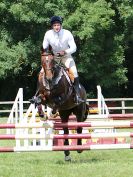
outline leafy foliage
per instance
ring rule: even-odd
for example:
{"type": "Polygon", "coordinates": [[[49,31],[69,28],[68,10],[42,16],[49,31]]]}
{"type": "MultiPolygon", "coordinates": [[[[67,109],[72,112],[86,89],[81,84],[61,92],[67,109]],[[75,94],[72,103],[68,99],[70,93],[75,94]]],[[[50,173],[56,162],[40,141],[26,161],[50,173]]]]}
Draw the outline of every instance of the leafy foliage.
{"type": "Polygon", "coordinates": [[[1,18],[0,33],[0,77],[1,81],[4,79],[21,77],[20,81],[24,79],[28,80],[23,87],[28,87],[33,91],[30,85],[30,81],[37,77],[37,73],[40,68],[40,49],[42,44],[44,33],[50,28],[49,19],[52,15],[61,15],[64,19],[63,27],[71,30],[74,35],[78,49],[74,57],[78,67],[79,74],[83,83],[88,91],[94,90],[97,84],[100,84],[105,90],[109,88],[121,88],[122,85],[129,84],[128,79],[132,73],[132,63],[130,66],[132,53],[131,47],[133,35],[132,30],[133,19],[132,0],[115,1],[113,0],[66,0],[68,1],[60,0],[55,1],[53,0],[38,0],[40,1],[32,0],[2,0],[0,3],[0,14],[1,18]]]}

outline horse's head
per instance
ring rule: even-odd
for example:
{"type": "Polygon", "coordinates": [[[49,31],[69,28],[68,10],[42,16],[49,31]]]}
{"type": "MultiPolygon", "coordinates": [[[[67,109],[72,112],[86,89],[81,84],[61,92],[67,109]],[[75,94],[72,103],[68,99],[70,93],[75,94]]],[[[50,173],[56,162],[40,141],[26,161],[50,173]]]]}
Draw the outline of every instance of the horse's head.
{"type": "Polygon", "coordinates": [[[54,67],[55,63],[53,53],[49,51],[44,51],[43,53],[42,51],[41,58],[41,63],[45,73],[45,78],[46,76],[47,80],[52,80],[54,72],[54,67]]]}

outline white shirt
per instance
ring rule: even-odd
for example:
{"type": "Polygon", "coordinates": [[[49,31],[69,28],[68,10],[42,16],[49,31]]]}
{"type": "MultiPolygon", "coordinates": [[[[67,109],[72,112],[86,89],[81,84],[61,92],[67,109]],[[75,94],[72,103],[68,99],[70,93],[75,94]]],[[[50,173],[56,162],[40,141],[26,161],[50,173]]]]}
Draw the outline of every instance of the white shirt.
{"type": "Polygon", "coordinates": [[[44,37],[43,44],[43,48],[45,49],[49,47],[50,44],[54,53],[55,54],[61,51],[65,51],[67,54],[71,54],[75,52],[77,48],[72,34],[70,31],[63,29],[62,29],[57,33],[58,32],[54,32],[54,30],[50,30],[46,32],[44,37]]]}

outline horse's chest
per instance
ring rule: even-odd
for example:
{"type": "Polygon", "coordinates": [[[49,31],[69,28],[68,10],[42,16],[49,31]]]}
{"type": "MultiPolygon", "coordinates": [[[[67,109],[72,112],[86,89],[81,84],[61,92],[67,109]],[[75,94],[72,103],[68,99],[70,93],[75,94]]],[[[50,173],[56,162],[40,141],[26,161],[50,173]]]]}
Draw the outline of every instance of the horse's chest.
{"type": "Polygon", "coordinates": [[[53,90],[48,96],[47,94],[47,100],[49,104],[52,104],[57,106],[57,107],[61,105],[64,101],[65,97],[65,94],[63,93],[58,92],[53,90]]]}

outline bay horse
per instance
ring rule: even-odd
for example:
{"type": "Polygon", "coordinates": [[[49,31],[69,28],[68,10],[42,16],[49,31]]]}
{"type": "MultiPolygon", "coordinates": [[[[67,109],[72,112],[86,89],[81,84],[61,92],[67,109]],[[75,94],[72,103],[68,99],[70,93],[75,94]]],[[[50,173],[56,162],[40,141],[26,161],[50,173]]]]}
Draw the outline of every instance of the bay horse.
{"type": "MultiPolygon", "coordinates": [[[[67,70],[59,61],[61,61],[61,57],[59,57],[58,63],[55,59],[55,56],[50,52],[46,51],[41,53],[41,62],[43,70],[44,70],[44,74],[39,74],[38,83],[38,90],[36,95],[37,101],[38,99],[41,101],[38,101],[39,111],[40,115],[43,111],[40,109],[40,105],[46,105],[54,110],[52,111],[55,112],[58,110],[62,123],[64,123],[68,122],[69,117],[72,113],[76,116],[77,122],[82,122],[86,120],[87,116],[86,94],[86,92],[84,88],[80,83],[80,96],[84,101],[84,102],[77,104],[76,104],[75,100],[76,94],[71,81],[67,74],[67,70]]],[[[70,161],[71,160],[70,153],[67,149],[66,151],[64,151],[66,161],[70,161]]],[[[77,132],[78,134],[82,133],[82,127],[77,127],[77,132]]],[[[64,134],[69,134],[68,126],[67,128],[63,128],[64,132],[64,134]]],[[[69,145],[69,143],[68,139],[64,139],[64,145],[69,145]]],[[[82,140],[78,139],[76,144],[81,145],[82,144],[82,140]]],[[[79,153],[82,151],[78,151],[79,153]]]]}

